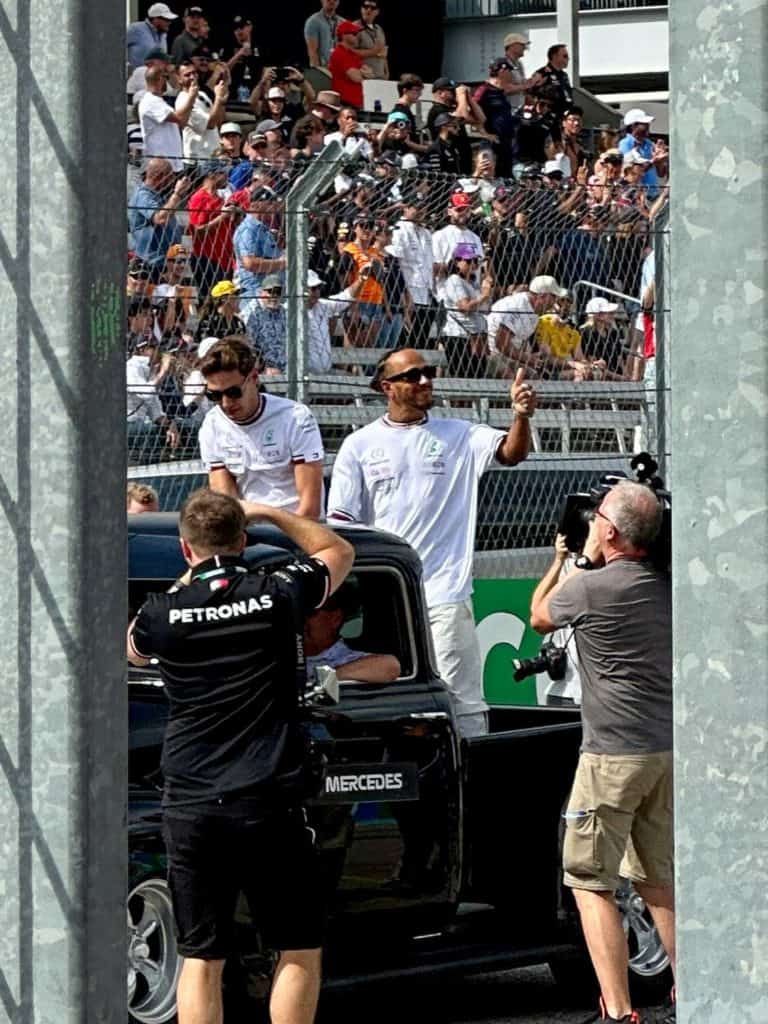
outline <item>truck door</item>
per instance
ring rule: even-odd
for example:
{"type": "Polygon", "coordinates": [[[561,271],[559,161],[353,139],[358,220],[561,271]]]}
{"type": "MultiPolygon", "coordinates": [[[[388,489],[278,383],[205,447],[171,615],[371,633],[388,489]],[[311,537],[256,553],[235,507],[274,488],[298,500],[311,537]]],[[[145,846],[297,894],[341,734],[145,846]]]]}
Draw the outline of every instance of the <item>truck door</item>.
{"type": "Polygon", "coordinates": [[[506,708],[504,714],[507,731],[465,741],[465,846],[467,866],[463,898],[508,908],[510,933],[519,930],[528,941],[533,935],[551,936],[558,923],[561,872],[559,848],[561,813],[571,785],[581,739],[579,718],[569,722],[562,712],[548,713],[548,709],[506,708]],[[520,721],[518,729],[513,725],[517,714],[520,721]]]}
{"type": "Polygon", "coordinates": [[[354,580],[360,596],[359,611],[345,623],[342,634],[349,645],[362,652],[396,654],[402,667],[399,680],[388,684],[342,682],[340,704],[312,711],[314,734],[327,753],[329,763],[323,791],[311,805],[311,823],[316,828],[329,883],[333,889],[332,918],[344,918],[344,932],[354,927],[354,919],[387,912],[387,928],[427,930],[447,917],[457,900],[459,884],[458,830],[459,812],[459,771],[455,734],[450,716],[435,695],[441,689],[430,673],[423,637],[419,637],[403,576],[395,567],[357,567],[354,580]]]}

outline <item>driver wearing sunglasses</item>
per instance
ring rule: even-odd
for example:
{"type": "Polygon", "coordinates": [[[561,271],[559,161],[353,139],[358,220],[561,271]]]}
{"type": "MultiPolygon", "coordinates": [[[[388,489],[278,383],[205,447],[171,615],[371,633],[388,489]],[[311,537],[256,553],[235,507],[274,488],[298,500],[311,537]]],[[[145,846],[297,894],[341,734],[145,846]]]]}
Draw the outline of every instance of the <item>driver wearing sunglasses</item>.
{"type": "Polygon", "coordinates": [[[404,349],[391,352],[379,362],[370,386],[385,398],[387,406],[383,416],[345,438],[335,460],[328,502],[328,518],[363,523],[389,531],[410,543],[421,557],[430,624],[439,671],[451,694],[461,734],[468,737],[487,733],[487,711],[482,688],[482,666],[471,606],[473,556],[480,475],[495,464],[513,466],[526,458],[530,445],[529,419],[535,411],[536,395],[520,369],[510,389],[514,414],[507,433],[484,424],[431,416],[435,370],[416,349],[404,349]]]}
{"type": "Polygon", "coordinates": [[[244,338],[232,336],[217,342],[202,359],[200,370],[205,382],[205,396],[213,405],[203,421],[199,434],[201,456],[208,472],[208,482],[211,489],[240,499],[282,508],[310,518],[318,518],[321,510],[324,451],[317,422],[305,405],[261,391],[258,366],[258,354],[244,338]]]}

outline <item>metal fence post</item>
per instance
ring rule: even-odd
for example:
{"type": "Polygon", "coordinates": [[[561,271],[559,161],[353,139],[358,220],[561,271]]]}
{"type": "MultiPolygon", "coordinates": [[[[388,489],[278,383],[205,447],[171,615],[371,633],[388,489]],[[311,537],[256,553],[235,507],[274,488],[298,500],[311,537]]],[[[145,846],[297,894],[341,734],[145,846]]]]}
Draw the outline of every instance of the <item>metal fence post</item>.
{"type": "Polygon", "coordinates": [[[669,271],[669,205],[659,212],[653,227],[654,232],[655,272],[654,326],[656,351],[655,360],[655,407],[652,428],[655,432],[656,456],[660,473],[670,487],[672,482],[667,478],[667,461],[670,372],[669,365],[668,327],[669,271]]]}
{"type": "Polygon", "coordinates": [[[285,200],[287,268],[286,272],[288,337],[287,358],[288,393],[292,399],[304,402],[308,396],[308,356],[309,334],[307,309],[305,300],[308,265],[308,214],[312,201],[330,185],[345,159],[345,155],[339,143],[334,141],[326,146],[290,189],[285,200]]]}
{"type": "Polygon", "coordinates": [[[27,0],[0,0],[0,36],[11,59],[0,62],[0,145],[3,155],[5,198],[0,213],[0,415],[4,436],[0,457],[0,539],[5,584],[0,589],[0,814],[4,850],[0,866],[0,1020],[17,1024],[123,1024],[126,1019],[126,937],[127,847],[125,820],[127,764],[127,704],[124,637],[127,619],[125,485],[125,146],[124,7],[108,3],[96,18],[85,0],[63,0],[52,19],[27,0]]]}

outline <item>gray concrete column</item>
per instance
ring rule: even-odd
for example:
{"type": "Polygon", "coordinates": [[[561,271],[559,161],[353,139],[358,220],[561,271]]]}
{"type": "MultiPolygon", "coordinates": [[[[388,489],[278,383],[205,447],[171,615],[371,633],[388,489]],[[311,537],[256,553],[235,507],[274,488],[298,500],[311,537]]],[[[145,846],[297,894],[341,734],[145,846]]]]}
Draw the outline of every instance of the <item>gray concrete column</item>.
{"type": "Polygon", "coordinates": [[[768,4],[765,0],[722,7],[677,0],[669,6],[671,37],[672,251],[671,255],[672,481],[674,505],[674,591],[679,1024],[758,1024],[768,1020],[768,442],[768,276],[766,263],[768,114],[768,4]]]}
{"type": "Polygon", "coordinates": [[[579,0],[556,0],[557,42],[567,45],[570,56],[570,62],[568,72],[573,87],[580,85],[580,58],[578,29],[579,17],[579,0]]]}
{"type": "Polygon", "coordinates": [[[64,0],[54,8],[40,0],[1,0],[0,7],[0,143],[4,184],[0,216],[0,539],[4,580],[0,592],[0,1002],[0,1020],[17,1024],[124,1023],[126,1014],[125,907],[126,693],[124,675],[126,592],[124,371],[122,305],[126,243],[124,180],[125,126],[123,6],[64,0]]]}

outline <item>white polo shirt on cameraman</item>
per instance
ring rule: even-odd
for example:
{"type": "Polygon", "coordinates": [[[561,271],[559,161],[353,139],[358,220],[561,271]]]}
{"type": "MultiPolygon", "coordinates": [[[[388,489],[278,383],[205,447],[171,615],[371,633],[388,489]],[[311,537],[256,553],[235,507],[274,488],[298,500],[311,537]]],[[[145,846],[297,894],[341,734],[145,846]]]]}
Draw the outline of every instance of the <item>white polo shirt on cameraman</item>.
{"type": "Polygon", "coordinates": [[[323,462],[324,451],[317,421],[305,405],[272,394],[263,394],[259,410],[252,420],[243,424],[234,423],[217,405],[208,412],[198,432],[201,457],[208,471],[225,467],[234,478],[240,498],[292,511],[298,508],[299,498],[296,488],[294,466],[298,463],[323,462]]]}
{"type": "Polygon", "coordinates": [[[482,714],[488,709],[482,697],[482,674],[471,606],[474,543],[477,514],[479,478],[493,462],[505,432],[460,420],[429,417],[417,424],[395,424],[385,416],[346,437],[335,460],[328,502],[328,517],[369,524],[398,535],[410,543],[421,557],[425,591],[439,667],[451,690],[458,717],[482,714]]]}

